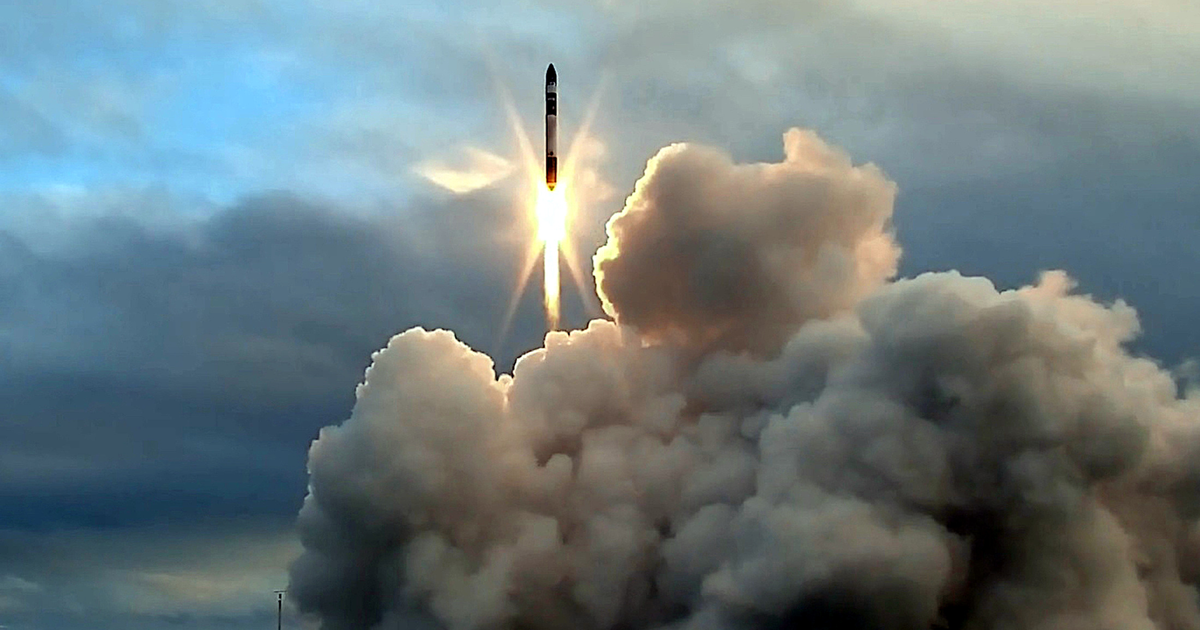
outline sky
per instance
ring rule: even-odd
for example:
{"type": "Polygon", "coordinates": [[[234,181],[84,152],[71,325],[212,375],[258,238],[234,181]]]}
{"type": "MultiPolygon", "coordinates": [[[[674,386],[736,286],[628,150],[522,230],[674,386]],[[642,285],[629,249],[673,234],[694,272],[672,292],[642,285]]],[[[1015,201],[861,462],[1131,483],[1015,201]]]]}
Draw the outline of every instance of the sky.
{"type": "MultiPolygon", "coordinates": [[[[572,218],[572,238],[586,265],[652,154],[674,141],[710,144],[745,162],[778,162],[788,127],[812,128],[859,163],[875,162],[899,187],[893,224],[902,249],[900,276],[950,269],[992,277],[1002,288],[1031,283],[1043,269],[1063,269],[1100,300],[1126,299],[1140,314],[1143,333],[1132,347],[1185,374],[1200,345],[1194,315],[1200,305],[1200,117],[1200,5],[1182,0],[954,0],[545,1],[119,0],[105,3],[48,0],[0,5],[0,444],[0,629],[11,630],[94,628],[251,628],[270,624],[288,562],[300,552],[292,526],[306,490],[306,449],[321,427],[347,418],[370,354],[409,327],[447,328],[508,371],[517,355],[541,344],[542,322],[536,290],[521,298],[507,333],[502,325],[531,234],[522,200],[528,186],[506,103],[538,145],[545,64],[558,68],[561,137],[571,138],[594,103],[590,138],[579,148],[584,199],[572,218]]],[[[596,306],[566,289],[565,326],[582,327],[596,306]]]]}

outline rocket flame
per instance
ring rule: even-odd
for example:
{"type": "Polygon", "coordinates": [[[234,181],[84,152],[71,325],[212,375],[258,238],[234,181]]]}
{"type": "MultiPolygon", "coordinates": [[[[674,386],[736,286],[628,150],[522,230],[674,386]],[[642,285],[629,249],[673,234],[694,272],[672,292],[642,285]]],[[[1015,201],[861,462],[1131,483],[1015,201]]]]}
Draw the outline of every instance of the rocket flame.
{"type": "Polygon", "coordinates": [[[508,119],[510,129],[518,145],[522,163],[534,197],[525,199],[533,208],[532,218],[536,223],[536,238],[532,239],[520,271],[495,343],[499,345],[509,330],[520,299],[535,269],[538,255],[542,255],[544,266],[544,302],[547,330],[557,329],[560,321],[560,261],[565,262],[579,292],[581,303],[588,304],[588,297],[585,293],[586,282],[581,264],[569,238],[568,217],[572,201],[568,200],[567,191],[571,189],[571,182],[577,168],[581,145],[587,139],[599,105],[599,99],[605,76],[601,76],[601,83],[591,97],[582,122],[562,160],[555,189],[552,191],[546,186],[543,155],[535,150],[508,89],[497,79],[494,84],[508,119]]]}
{"type": "Polygon", "coordinates": [[[559,299],[560,293],[559,260],[560,245],[566,236],[567,204],[563,187],[559,186],[555,191],[544,187],[539,191],[535,209],[538,233],[538,240],[542,246],[544,269],[544,299],[547,327],[551,331],[558,327],[560,310],[559,299]]]}

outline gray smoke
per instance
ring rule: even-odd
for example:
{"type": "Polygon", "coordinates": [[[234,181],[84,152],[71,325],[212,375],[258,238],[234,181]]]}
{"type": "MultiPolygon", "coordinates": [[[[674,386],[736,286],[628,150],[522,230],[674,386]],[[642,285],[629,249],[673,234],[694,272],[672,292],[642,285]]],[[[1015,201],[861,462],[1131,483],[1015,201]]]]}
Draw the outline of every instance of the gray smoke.
{"type": "Polygon", "coordinates": [[[947,272],[891,282],[899,252],[889,230],[895,186],[873,166],[857,167],[810,132],[792,130],[785,136],[786,158],[781,164],[737,165],[715,150],[685,145],[671,146],[652,159],[596,256],[597,285],[613,322],[593,321],[585,330],[547,335],[546,346],[519,359],[511,376],[495,374],[492,361],[443,331],[407,330],[375,355],[349,420],[324,430],[309,452],[310,490],[297,525],[306,551],[291,569],[291,596],[329,630],[357,628],[717,630],[748,628],[1200,629],[1196,582],[1200,575],[1200,399],[1179,396],[1173,375],[1125,350],[1140,328],[1133,308],[1076,295],[1065,273],[1048,272],[1034,286],[1000,292],[987,280],[947,272]]]}

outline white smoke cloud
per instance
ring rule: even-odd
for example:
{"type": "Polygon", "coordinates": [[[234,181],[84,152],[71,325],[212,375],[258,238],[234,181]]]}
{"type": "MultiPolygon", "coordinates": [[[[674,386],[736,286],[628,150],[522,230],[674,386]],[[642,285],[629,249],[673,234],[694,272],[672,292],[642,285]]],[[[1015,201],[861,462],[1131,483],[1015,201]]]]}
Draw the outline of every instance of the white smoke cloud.
{"type": "Polygon", "coordinates": [[[1065,273],[1048,273],[1033,286],[1001,292],[986,279],[938,272],[889,283],[899,252],[888,229],[895,186],[873,167],[856,167],[809,131],[785,135],[786,160],[774,165],[738,165],[711,149],[678,144],[659,153],[609,229],[610,241],[597,255],[597,284],[614,322],[594,321],[584,330],[547,335],[546,345],[519,360],[512,375],[496,375],[491,360],[442,331],[409,330],[376,354],[348,421],[324,430],[310,451],[310,491],[298,521],[305,552],[291,567],[291,595],[327,628],[676,628],[680,630],[747,628],[1200,628],[1197,600],[1200,399],[1178,396],[1173,375],[1124,348],[1140,329],[1134,309],[1077,295],[1065,273]]]}
{"type": "Polygon", "coordinates": [[[608,224],[609,241],[595,255],[596,280],[606,311],[655,338],[668,337],[677,342],[763,350],[775,346],[803,321],[843,311],[895,273],[900,252],[888,230],[896,187],[875,166],[854,167],[847,156],[823,142],[815,133],[792,129],[784,136],[785,160],[779,164],[734,165],[728,156],[712,149],[683,144],[669,147],[653,158],[626,205],[608,224]]]}

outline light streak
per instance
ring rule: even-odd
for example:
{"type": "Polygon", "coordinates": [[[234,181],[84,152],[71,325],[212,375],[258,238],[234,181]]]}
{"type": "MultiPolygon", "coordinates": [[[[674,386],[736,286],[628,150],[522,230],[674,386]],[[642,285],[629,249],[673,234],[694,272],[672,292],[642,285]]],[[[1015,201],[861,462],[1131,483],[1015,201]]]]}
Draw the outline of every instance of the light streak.
{"type": "Polygon", "coordinates": [[[543,293],[547,330],[554,330],[558,328],[560,317],[560,246],[567,234],[567,224],[568,206],[564,192],[566,185],[560,185],[553,191],[543,187],[539,192],[536,204],[537,238],[541,245],[544,267],[543,293]]]}
{"type": "Polygon", "coordinates": [[[571,143],[559,173],[558,182],[554,191],[547,190],[541,155],[536,152],[522,122],[510,92],[500,80],[493,67],[494,82],[511,130],[518,144],[520,159],[527,177],[530,181],[532,195],[526,198],[533,209],[532,217],[536,233],[526,253],[514,292],[510,299],[496,343],[500,345],[510,329],[517,307],[533,272],[539,254],[543,260],[543,303],[548,331],[557,329],[561,319],[561,264],[565,262],[583,303],[591,311],[598,311],[585,293],[587,284],[570,238],[568,222],[571,208],[571,180],[578,166],[579,150],[588,134],[598,108],[600,95],[606,76],[602,75],[600,84],[590,98],[582,124],[571,143]]]}

